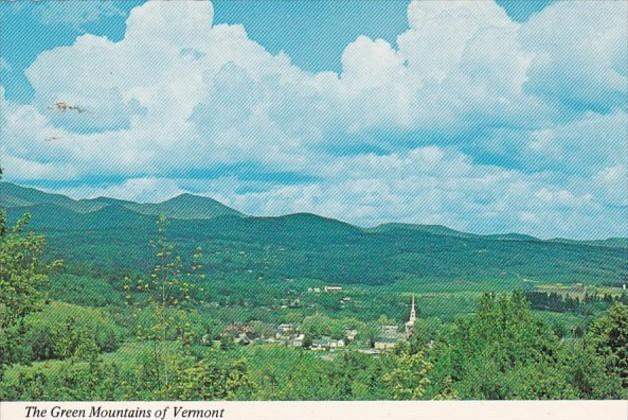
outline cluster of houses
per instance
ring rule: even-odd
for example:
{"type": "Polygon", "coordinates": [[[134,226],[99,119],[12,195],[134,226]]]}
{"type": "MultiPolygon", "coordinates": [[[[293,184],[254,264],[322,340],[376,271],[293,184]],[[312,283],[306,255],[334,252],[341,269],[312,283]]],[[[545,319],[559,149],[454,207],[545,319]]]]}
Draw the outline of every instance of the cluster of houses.
{"type": "MultiPolygon", "coordinates": [[[[317,337],[308,342],[299,325],[290,323],[285,323],[277,326],[273,333],[269,333],[264,335],[256,334],[248,324],[231,324],[224,328],[223,335],[231,336],[236,344],[246,345],[256,343],[278,344],[298,348],[305,348],[315,351],[333,351],[343,348],[358,338],[358,331],[354,329],[348,329],[344,331],[344,337],[339,339],[327,336],[317,337]]],[[[416,320],[416,311],[415,302],[413,296],[409,320],[405,324],[405,331],[399,331],[398,325],[385,325],[380,328],[380,334],[373,339],[372,347],[359,349],[360,353],[377,354],[394,348],[397,343],[410,337],[413,331],[416,320]]]]}
{"type": "Polygon", "coordinates": [[[321,292],[330,293],[339,293],[343,291],[343,288],[339,286],[325,286],[321,289],[320,287],[316,287],[310,288],[307,289],[308,293],[323,293],[321,292]]]}

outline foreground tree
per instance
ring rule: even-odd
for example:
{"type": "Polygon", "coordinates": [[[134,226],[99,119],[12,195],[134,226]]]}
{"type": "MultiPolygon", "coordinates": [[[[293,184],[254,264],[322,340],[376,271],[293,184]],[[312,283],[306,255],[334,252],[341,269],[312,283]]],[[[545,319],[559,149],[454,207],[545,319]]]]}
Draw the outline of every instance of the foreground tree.
{"type": "Polygon", "coordinates": [[[592,349],[603,359],[607,374],[613,376],[621,378],[622,384],[624,389],[628,389],[628,306],[621,303],[615,303],[608,311],[593,322],[585,337],[585,343],[592,349]]]}
{"type": "Polygon", "coordinates": [[[196,281],[205,277],[201,272],[201,250],[197,248],[193,256],[189,269],[185,269],[181,257],[174,255],[174,246],[167,240],[166,231],[168,222],[163,214],[158,220],[158,234],[156,240],[151,243],[155,251],[155,265],[149,277],[132,280],[127,277],[125,283],[127,302],[135,308],[136,330],[139,339],[152,343],[152,351],[141,361],[135,374],[135,378],[138,386],[130,392],[130,399],[221,399],[234,398],[237,393],[245,393],[249,385],[246,366],[241,360],[226,362],[216,357],[214,350],[200,356],[191,353],[191,344],[202,342],[202,335],[195,333],[190,316],[195,310],[195,294],[203,291],[196,281]],[[140,322],[141,317],[148,318],[147,322],[140,322]]]}
{"type": "Polygon", "coordinates": [[[415,400],[423,398],[426,390],[430,383],[429,375],[432,365],[427,359],[422,351],[414,353],[410,353],[406,351],[402,351],[392,357],[392,368],[383,375],[383,383],[391,389],[392,398],[398,400],[415,400]]]}
{"type": "MultiPolygon", "coordinates": [[[[46,264],[41,261],[45,245],[45,238],[41,235],[30,233],[24,231],[30,217],[27,213],[11,227],[7,226],[5,210],[0,209],[0,380],[5,366],[20,359],[20,350],[24,327],[24,319],[26,315],[41,308],[44,296],[43,289],[48,280],[47,273],[52,269],[60,265],[60,261],[46,264]]],[[[2,173],[0,169],[0,178],[2,173]]]]}
{"type": "Polygon", "coordinates": [[[575,394],[555,362],[558,354],[559,340],[549,326],[532,314],[523,295],[516,292],[509,296],[497,296],[493,294],[486,294],[481,299],[477,311],[474,315],[457,320],[453,326],[448,342],[439,358],[437,372],[443,372],[450,375],[457,394],[464,399],[519,399],[574,398],[575,394]]]}

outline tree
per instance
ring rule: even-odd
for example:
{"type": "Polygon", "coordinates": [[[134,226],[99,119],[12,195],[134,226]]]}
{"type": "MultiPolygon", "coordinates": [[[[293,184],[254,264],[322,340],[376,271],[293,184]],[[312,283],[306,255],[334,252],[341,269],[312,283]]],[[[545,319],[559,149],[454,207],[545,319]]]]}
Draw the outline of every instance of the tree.
{"type": "Polygon", "coordinates": [[[0,380],[5,366],[14,362],[18,355],[24,327],[23,322],[26,315],[41,308],[44,295],[42,291],[48,280],[47,273],[62,264],[58,261],[46,264],[41,261],[45,246],[45,240],[43,236],[24,232],[30,217],[27,213],[12,227],[8,227],[4,210],[0,208],[0,380]]]}
{"type": "Polygon", "coordinates": [[[312,336],[309,334],[305,334],[304,337],[302,344],[302,347],[306,349],[308,349],[312,347],[313,341],[312,336]]]}
{"type": "Polygon", "coordinates": [[[447,364],[436,368],[437,372],[449,372],[454,383],[454,389],[461,398],[468,399],[566,398],[574,395],[562,371],[556,368],[556,362],[559,340],[547,324],[533,316],[523,295],[518,291],[509,296],[483,295],[479,303],[477,312],[473,315],[456,320],[449,336],[447,345],[437,359],[437,364],[447,364]]]}
{"type": "Polygon", "coordinates": [[[426,388],[430,385],[429,373],[432,368],[432,364],[427,359],[422,351],[412,354],[405,351],[393,356],[393,366],[383,377],[383,383],[391,389],[392,397],[398,400],[413,400],[420,399],[424,396],[426,388]]]}
{"type": "Polygon", "coordinates": [[[148,309],[148,314],[144,313],[150,320],[149,326],[141,326],[138,331],[141,339],[154,341],[153,354],[154,358],[153,362],[158,366],[157,374],[161,389],[165,390],[169,388],[171,377],[170,371],[167,367],[167,360],[174,357],[171,353],[174,347],[166,345],[168,340],[175,339],[183,344],[185,348],[191,343],[193,336],[191,323],[186,319],[186,311],[192,307],[192,293],[196,287],[192,282],[193,276],[197,275],[202,277],[200,260],[202,256],[201,250],[197,248],[192,259],[192,265],[187,273],[183,273],[183,265],[181,257],[173,255],[173,245],[167,241],[166,232],[168,221],[164,215],[160,215],[157,222],[158,228],[157,239],[150,243],[155,252],[155,265],[148,279],[144,278],[139,278],[133,281],[130,277],[126,277],[124,286],[127,303],[134,306],[137,312],[133,315],[137,318],[142,309],[148,309]],[[133,292],[143,298],[137,303],[133,301],[134,296],[133,292]],[[146,308],[141,307],[143,303],[147,303],[146,308]]]}
{"type": "Polygon", "coordinates": [[[581,340],[564,341],[559,354],[558,363],[565,374],[568,381],[574,389],[577,398],[584,399],[623,399],[621,392],[622,386],[620,377],[613,375],[609,375],[605,368],[605,362],[604,358],[600,357],[591,346],[581,340]]]}
{"type": "Polygon", "coordinates": [[[608,374],[621,378],[624,388],[628,388],[628,306],[618,302],[611,307],[605,314],[594,321],[591,325],[585,337],[586,342],[599,356],[603,358],[606,368],[608,374]]]}
{"type": "Polygon", "coordinates": [[[238,360],[228,363],[220,362],[211,354],[188,367],[182,366],[174,371],[176,376],[175,380],[168,391],[168,398],[180,400],[217,400],[234,399],[238,393],[246,395],[251,392],[252,385],[249,380],[247,372],[247,366],[243,360],[238,360]]]}

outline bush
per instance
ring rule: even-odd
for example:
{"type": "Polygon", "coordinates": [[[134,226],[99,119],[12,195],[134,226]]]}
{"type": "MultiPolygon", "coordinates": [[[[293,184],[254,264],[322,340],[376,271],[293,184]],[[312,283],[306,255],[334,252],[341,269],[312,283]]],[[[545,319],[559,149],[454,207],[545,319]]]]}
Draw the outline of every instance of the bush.
{"type": "Polygon", "coordinates": [[[98,307],[119,304],[123,302],[122,294],[114,289],[110,283],[103,279],[83,276],[78,276],[65,273],[50,276],[49,285],[50,283],[49,297],[54,300],[58,300],[83,306],[98,307]]]}
{"type": "Polygon", "coordinates": [[[30,360],[62,359],[74,356],[81,347],[87,345],[94,345],[99,351],[110,352],[115,350],[119,347],[123,334],[123,330],[115,324],[109,315],[103,310],[78,306],[59,302],[52,302],[40,312],[29,315],[25,320],[24,344],[30,351],[30,360]]]}

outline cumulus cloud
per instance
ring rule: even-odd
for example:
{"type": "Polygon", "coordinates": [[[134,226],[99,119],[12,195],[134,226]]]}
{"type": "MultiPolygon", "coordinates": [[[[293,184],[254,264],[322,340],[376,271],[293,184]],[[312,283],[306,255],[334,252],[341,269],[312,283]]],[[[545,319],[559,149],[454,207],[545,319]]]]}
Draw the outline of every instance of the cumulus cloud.
{"type": "Polygon", "coordinates": [[[104,16],[112,16],[121,15],[122,13],[115,5],[115,3],[110,1],[87,1],[65,0],[58,0],[54,2],[44,2],[33,9],[35,14],[41,23],[45,25],[57,25],[62,24],[71,26],[77,29],[82,28],[84,24],[90,23],[96,21],[104,16]]]}
{"type": "Polygon", "coordinates": [[[276,214],[306,210],[366,225],[395,220],[422,223],[439,223],[476,231],[520,230],[541,235],[583,235],[626,234],[627,224],[621,219],[626,143],[626,25],[619,19],[626,14],[626,2],[556,2],[523,23],[514,22],[494,1],[411,1],[408,5],[408,29],[399,35],[395,44],[361,35],[343,50],[341,72],[310,73],[293,65],[285,54],[273,55],[248,37],[242,25],[214,25],[212,3],[150,1],[130,11],[124,37],[118,42],[89,34],[78,37],[73,44],[43,52],[25,72],[36,94],[31,105],[10,104],[0,95],[7,141],[2,147],[7,174],[17,180],[82,179],[113,175],[128,179],[121,184],[95,188],[86,186],[65,191],[80,197],[106,193],[123,198],[148,198],[150,191],[161,191],[156,197],[187,190],[213,196],[252,214],[276,214]],[[238,171],[251,166],[262,175],[283,172],[301,175],[303,182],[251,181],[238,171]],[[47,107],[55,101],[65,101],[87,108],[88,113],[52,113],[47,107]],[[43,142],[49,136],[63,137],[62,142],[43,142]],[[608,221],[602,233],[599,223],[604,217],[608,221]],[[566,213],[574,217],[573,222],[561,220],[566,213]]]}
{"type": "Polygon", "coordinates": [[[593,5],[586,2],[557,2],[533,17],[521,28],[520,35],[521,42],[525,48],[535,52],[526,84],[527,91],[544,96],[547,100],[560,103],[569,107],[606,111],[616,108],[625,109],[628,84],[628,50],[625,43],[628,38],[628,27],[625,22],[628,15],[628,2],[602,1],[593,5]]]}

